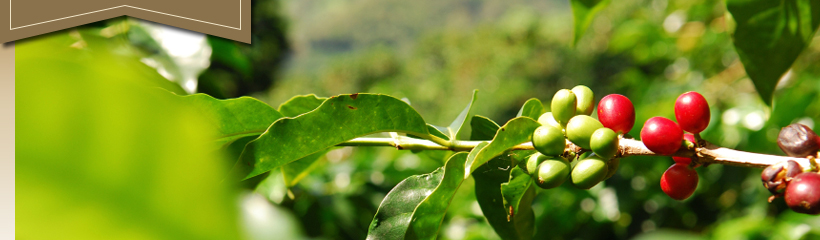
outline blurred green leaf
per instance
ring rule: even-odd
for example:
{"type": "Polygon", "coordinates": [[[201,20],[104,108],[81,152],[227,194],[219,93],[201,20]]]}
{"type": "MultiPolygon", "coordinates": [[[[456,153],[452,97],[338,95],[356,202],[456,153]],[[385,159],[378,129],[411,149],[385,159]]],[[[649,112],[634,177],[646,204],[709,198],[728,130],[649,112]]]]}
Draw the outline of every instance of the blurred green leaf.
{"type": "Polygon", "coordinates": [[[367,239],[435,239],[451,198],[464,179],[464,164],[468,153],[462,152],[452,155],[444,166],[429,174],[415,175],[407,178],[395,186],[385,197],[380,205],[378,210],[369,227],[367,239]]]}
{"type": "Polygon", "coordinates": [[[591,24],[595,16],[609,4],[610,0],[570,0],[573,15],[574,31],[573,45],[575,45],[591,24]]]}
{"type": "Polygon", "coordinates": [[[205,94],[196,94],[185,96],[179,96],[183,104],[190,106],[194,109],[203,114],[202,118],[210,123],[213,129],[216,129],[218,133],[216,141],[219,146],[224,146],[244,137],[261,135],[274,121],[284,116],[283,115],[265,103],[250,97],[242,97],[233,99],[221,100],[212,97],[205,94]]]}
{"type": "Polygon", "coordinates": [[[544,108],[542,103],[539,99],[535,98],[530,98],[532,99],[527,100],[519,111],[516,117],[520,117],[522,116],[529,117],[535,120],[537,120],[540,116],[540,115],[544,113],[544,108]]]}
{"type": "MultiPolygon", "coordinates": [[[[516,145],[530,141],[534,130],[541,125],[534,120],[528,117],[519,117],[510,120],[503,126],[499,129],[493,138],[492,142],[484,148],[479,150],[473,149],[476,154],[470,154],[475,156],[467,160],[466,168],[468,173],[472,173],[477,168],[491,159],[501,154],[516,145]]],[[[465,178],[469,176],[465,174],[465,178]]]]}
{"type": "Polygon", "coordinates": [[[338,95],[327,100],[317,109],[308,113],[292,118],[282,118],[273,123],[268,130],[257,139],[249,143],[240,158],[242,162],[237,164],[235,171],[246,179],[257,175],[356,137],[378,132],[400,132],[423,136],[428,136],[427,125],[419,114],[406,103],[400,100],[386,95],[374,94],[338,95]]]}
{"type": "Polygon", "coordinates": [[[89,35],[80,35],[84,40],[79,40],[76,35],[63,31],[16,42],[16,104],[15,233],[19,239],[239,239],[237,194],[233,185],[220,182],[228,165],[222,155],[212,151],[211,137],[217,134],[209,123],[202,118],[197,109],[179,102],[162,90],[156,89],[156,83],[170,82],[128,55],[114,54],[99,45],[107,43],[89,35]],[[76,41],[85,41],[85,47],[70,48],[76,41]]]}
{"type": "Polygon", "coordinates": [[[449,134],[451,140],[456,140],[460,139],[458,136],[464,126],[468,121],[468,117],[470,117],[473,104],[474,104],[477,98],[478,90],[474,90],[470,103],[466,106],[453,122],[448,126],[449,134]]]}
{"type": "Polygon", "coordinates": [[[518,213],[521,203],[526,204],[528,200],[531,205],[532,199],[533,198],[527,199],[525,197],[528,191],[534,191],[533,185],[533,180],[530,175],[523,170],[518,166],[514,166],[510,173],[509,181],[505,183],[501,184],[501,192],[505,201],[505,208],[510,210],[508,214],[511,217],[518,213]]]}
{"type": "Polygon", "coordinates": [[[820,23],[820,1],[806,0],[773,1],[765,0],[726,0],[727,9],[736,23],[735,31],[733,36],[734,46],[747,73],[753,82],[757,91],[766,104],[771,105],[773,92],[780,78],[791,66],[795,61],[800,53],[807,47],[820,23]]]}
{"type": "Polygon", "coordinates": [[[279,112],[288,117],[295,117],[301,114],[306,113],[315,109],[321,105],[328,98],[320,98],[313,94],[304,95],[296,96],[281,104],[278,108],[279,112]]]}
{"type": "MultiPolygon", "coordinates": [[[[708,238],[692,233],[678,230],[666,229],[657,230],[640,234],[631,239],[634,240],[651,240],[655,239],[674,240],[704,240],[708,238]]],[[[732,237],[738,237],[742,235],[735,235],[732,237]]],[[[720,237],[716,239],[721,239],[720,237]]]]}

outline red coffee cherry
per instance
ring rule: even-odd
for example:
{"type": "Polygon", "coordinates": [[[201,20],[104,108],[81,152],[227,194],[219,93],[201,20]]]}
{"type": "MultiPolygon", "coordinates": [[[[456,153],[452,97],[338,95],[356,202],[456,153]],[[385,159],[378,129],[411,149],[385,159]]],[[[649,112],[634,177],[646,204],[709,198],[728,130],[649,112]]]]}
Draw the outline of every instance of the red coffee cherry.
{"type": "Polygon", "coordinates": [[[679,126],[675,122],[663,117],[653,117],[646,121],[640,134],[641,139],[648,149],[656,153],[663,155],[670,155],[675,153],[680,148],[683,138],[683,132],[679,126]]]}
{"type": "MultiPolygon", "coordinates": [[[[691,158],[674,156],[672,157],[675,162],[679,164],[689,165],[691,162],[691,158]]],[[[688,134],[684,134],[684,139],[694,143],[696,140],[694,139],[694,135],[690,134],[686,133],[688,134]]]]}
{"type": "Polygon", "coordinates": [[[797,175],[803,172],[798,163],[792,160],[788,160],[786,161],[782,161],[775,164],[769,166],[762,171],[761,176],[763,184],[771,193],[776,195],[783,192],[784,189],[786,189],[788,181],[789,181],[797,175]]]}
{"type": "Polygon", "coordinates": [[[794,157],[806,157],[810,155],[816,155],[820,145],[818,141],[818,136],[808,127],[799,123],[794,123],[782,128],[778,136],[777,144],[787,155],[794,157]]]}
{"type": "Polygon", "coordinates": [[[794,212],[809,214],[820,214],[820,174],[813,172],[806,172],[797,175],[789,182],[785,192],[785,202],[794,212]]]}
{"type": "Polygon", "coordinates": [[[628,133],[633,127],[635,120],[635,113],[634,106],[628,98],[622,95],[616,94],[610,94],[600,100],[597,111],[598,119],[603,125],[603,126],[611,129],[617,133],[628,133]]]}
{"type": "Polygon", "coordinates": [[[662,189],[667,195],[676,200],[682,200],[686,199],[692,195],[697,186],[698,180],[698,175],[696,171],[686,165],[678,164],[674,164],[663,173],[660,183],[662,189]]]}
{"type": "Polygon", "coordinates": [[[707,127],[710,120],[710,113],[708,104],[705,98],[701,94],[692,91],[680,95],[677,99],[675,105],[675,111],[676,119],[681,129],[688,132],[695,133],[700,133],[707,127]]]}

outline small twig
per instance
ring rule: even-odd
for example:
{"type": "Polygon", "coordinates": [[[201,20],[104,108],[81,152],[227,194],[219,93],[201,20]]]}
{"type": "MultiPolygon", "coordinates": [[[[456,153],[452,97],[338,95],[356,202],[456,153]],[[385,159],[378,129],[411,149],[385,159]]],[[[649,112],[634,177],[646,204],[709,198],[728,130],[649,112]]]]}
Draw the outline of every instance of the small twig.
{"type": "MultiPolygon", "coordinates": [[[[808,158],[799,158],[746,152],[717,146],[704,140],[699,140],[701,147],[689,148],[681,148],[673,156],[686,157],[693,158],[701,164],[709,164],[714,163],[734,166],[747,167],[763,168],[781,161],[790,160],[794,160],[803,168],[809,170],[812,165],[808,158]]],[[[454,141],[448,146],[444,146],[432,141],[401,136],[397,138],[370,138],[368,137],[358,138],[336,145],[339,146],[387,146],[394,147],[400,150],[438,150],[461,151],[470,151],[480,143],[485,141],[454,141]]],[[[640,141],[628,138],[621,138],[620,143],[618,157],[639,156],[664,156],[651,151],[640,141]]],[[[532,142],[528,142],[511,147],[511,150],[534,150],[532,142]]],[[[566,148],[570,151],[577,151],[582,149],[569,141],[566,148]]]]}

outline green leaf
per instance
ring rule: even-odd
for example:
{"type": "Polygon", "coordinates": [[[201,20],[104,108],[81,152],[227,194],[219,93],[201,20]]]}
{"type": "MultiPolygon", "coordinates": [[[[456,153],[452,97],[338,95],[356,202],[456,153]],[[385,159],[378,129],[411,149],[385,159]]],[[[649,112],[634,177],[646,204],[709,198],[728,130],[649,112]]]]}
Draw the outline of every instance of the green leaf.
{"type": "Polygon", "coordinates": [[[610,0],[570,0],[572,10],[574,19],[574,34],[573,45],[575,45],[591,24],[595,16],[609,4],[610,0]]]}
{"type": "Polygon", "coordinates": [[[399,132],[423,136],[429,136],[426,124],[420,115],[406,103],[398,99],[386,95],[374,94],[353,94],[333,97],[327,100],[315,110],[292,118],[282,118],[273,123],[263,135],[248,144],[240,158],[242,162],[234,171],[246,179],[268,171],[309,155],[357,137],[378,132],[399,132]]]}
{"type": "Polygon", "coordinates": [[[539,99],[535,98],[530,98],[532,99],[527,100],[520,110],[519,111],[516,117],[520,117],[523,116],[532,118],[536,121],[544,112],[544,108],[542,103],[539,99]]]}
{"type": "MultiPolygon", "coordinates": [[[[281,171],[287,187],[292,187],[314,169],[321,164],[321,158],[328,151],[319,151],[282,166],[281,171]]],[[[296,96],[281,104],[278,108],[280,113],[287,117],[294,117],[312,111],[321,105],[328,98],[320,98],[313,94],[305,95],[296,96]]]]}
{"type": "Polygon", "coordinates": [[[733,36],[734,45],[740,59],[747,73],[764,102],[771,105],[773,92],[780,78],[791,66],[798,56],[809,44],[820,23],[820,1],[808,0],[791,0],[781,1],[759,0],[726,0],[727,9],[736,23],[736,27],[733,36]]]}
{"type": "Polygon", "coordinates": [[[470,140],[492,140],[492,139],[500,127],[499,125],[490,119],[479,115],[475,115],[471,120],[471,135],[470,140]]]}
{"type": "Polygon", "coordinates": [[[320,98],[313,94],[296,96],[295,96],[279,106],[278,109],[280,113],[287,117],[295,117],[301,114],[306,113],[315,109],[321,105],[328,98],[320,98]]]}
{"type": "Polygon", "coordinates": [[[491,160],[474,171],[472,175],[475,180],[475,189],[476,199],[481,209],[484,216],[501,239],[520,240],[532,239],[535,219],[531,206],[532,201],[535,195],[534,187],[528,188],[522,197],[516,214],[511,217],[509,215],[509,208],[505,207],[504,200],[501,190],[501,185],[509,180],[513,159],[508,156],[501,156],[491,160]]]}
{"type": "Polygon", "coordinates": [[[325,149],[325,150],[314,153],[282,166],[281,170],[286,184],[289,188],[293,186],[306,176],[314,169],[320,165],[324,161],[319,161],[325,159],[321,157],[327,153],[329,149],[325,149]]]}
{"type": "Polygon", "coordinates": [[[511,171],[509,181],[506,183],[501,184],[501,192],[504,198],[505,206],[506,209],[512,209],[508,214],[512,215],[517,214],[523,201],[527,201],[524,198],[528,190],[532,187],[533,180],[529,174],[528,174],[518,166],[515,166],[511,171]]]}
{"type": "Polygon", "coordinates": [[[440,224],[453,195],[463,180],[464,163],[467,157],[467,153],[462,152],[453,155],[447,162],[445,166],[439,168],[433,172],[428,174],[410,176],[398,184],[386,195],[369,227],[367,239],[434,239],[438,232],[440,224]]]}
{"type": "Polygon", "coordinates": [[[242,97],[233,99],[221,100],[217,99],[205,94],[193,94],[195,95],[179,96],[181,102],[190,106],[198,112],[202,114],[202,118],[209,122],[213,129],[216,129],[218,134],[216,141],[219,146],[224,146],[244,137],[261,135],[274,121],[284,116],[283,115],[265,103],[250,97],[242,97]]]}
{"type": "Polygon", "coordinates": [[[427,124],[428,130],[428,132],[432,135],[446,140],[450,140],[450,137],[446,134],[443,132],[449,132],[449,129],[447,128],[434,125],[430,124],[427,124]]]}
{"type": "Polygon", "coordinates": [[[472,98],[468,105],[457,117],[448,127],[450,139],[459,139],[458,136],[461,131],[463,127],[467,122],[468,118],[471,114],[472,107],[476,100],[477,96],[478,90],[474,90],[472,98]]]}
{"type": "Polygon", "coordinates": [[[486,147],[480,150],[474,157],[467,160],[465,178],[477,168],[491,159],[503,153],[516,145],[530,141],[531,141],[533,131],[541,125],[534,120],[528,117],[519,117],[510,120],[502,127],[497,131],[491,143],[486,147]]]}

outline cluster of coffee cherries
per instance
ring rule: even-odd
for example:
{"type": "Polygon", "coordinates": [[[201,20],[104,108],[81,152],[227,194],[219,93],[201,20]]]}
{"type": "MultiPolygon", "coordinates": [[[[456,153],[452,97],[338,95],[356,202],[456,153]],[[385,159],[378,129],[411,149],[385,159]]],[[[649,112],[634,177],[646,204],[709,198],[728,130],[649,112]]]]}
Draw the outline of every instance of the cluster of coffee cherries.
{"type": "MultiPolygon", "coordinates": [[[[706,128],[710,120],[710,113],[708,103],[702,95],[696,92],[687,92],[680,95],[677,99],[674,106],[676,122],[663,117],[652,117],[646,121],[640,133],[641,139],[649,150],[662,155],[672,155],[676,153],[685,141],[695,146],[699,145],[696,136],[706,128]],[[689,132],[684,135],[684,131],[689,132]]],[[[698,175],[694,169],[698,164],[690,158],[674,156],[675,163],[665,171],[661,178],[660,184],[663,191],[670,197],[677,200],[684,200],[691,196],[697,187],[698,175]]]]}
{"type": "Polygon", "coordinates": [[[811,170],[804,172],[798,163],[792,160],[783,161],[772,165],[763,170],[761,177],[763,185],[774,195],[768,199],[771,201],[780,196],[784,196],[786,204],[795,212],[810,214],[820,214],[820,173],[817,172],[816,158],[820,149],[820,138],[808,127],[799,123],[795,123],[783,128],[778,135],[778,145],[786,154],[792,157],[805,158],[810,159],[811,166],[811,170]]]}
{"type": "Polygon", "coordinates": [[[570,89],[563,89],[556,92],[550,104],[551,111],[541,115],[537,121],[542,125],[536,129],[531,137],[534,148],[539,152],[530,156],[526,162],[526,169],[532,176],[537,186],[545,189],[554,188],[564,183],[567,179],[571,180],[573,186],[583,189],[588,189],[615,174],[620,161],[618,157],[619,142],[623,134],[629,132],[634,124],[635,114],[633,105],[629,99],[621,95],[614,94],[606,96],[599,103],[597,112],[599,120],[590,116],[595,107],[593,92],[586,86],[580,85],[570,89]],[[577,152],[567,150],[568,141],[583,149],[577,152]]]}

